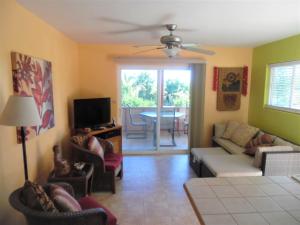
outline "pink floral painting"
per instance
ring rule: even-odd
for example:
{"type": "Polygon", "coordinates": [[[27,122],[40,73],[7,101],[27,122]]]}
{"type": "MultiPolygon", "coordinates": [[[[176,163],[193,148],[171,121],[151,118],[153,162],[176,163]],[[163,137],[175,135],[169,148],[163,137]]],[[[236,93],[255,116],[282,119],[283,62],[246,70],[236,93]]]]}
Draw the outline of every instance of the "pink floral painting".
{"type": "MultiPolygon", "coordinates": [[[[36,136],[46,131],[54,126],[54,110],[53,101],[52,78],[52,71],[51,62],[41,59],[30,56],[25,55],[20,53],[13,52],[11,53],[12,65],[13,85],[14,93],[15,95],[26,96],[33,96],[35,100],[39,114],[41,118],[42,123],[40,126],[26,127],[26,139],[36,136]]],[[[19,128],[18,131],[18,141],[20,141],[19,128]]]]}

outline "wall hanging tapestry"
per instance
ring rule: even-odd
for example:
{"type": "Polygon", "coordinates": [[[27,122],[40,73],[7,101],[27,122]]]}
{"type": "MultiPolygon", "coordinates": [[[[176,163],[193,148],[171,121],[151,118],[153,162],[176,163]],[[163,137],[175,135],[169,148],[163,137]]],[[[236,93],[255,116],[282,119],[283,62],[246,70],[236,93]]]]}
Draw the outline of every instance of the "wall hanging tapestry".
{"type": "MultiPolygon", "coordinates": [[[[35,100],[39,114],[41,118],[42,123],[40,126],[28,127],[26,129],[26,139],[36,136],[46,131],[54,126],[54,110],[53,101],[52,78],[52,71],[51,62],[41,59],[14,52],[11,53],[12,66],[13,84],[14,94],[22,96],[33,96],[35,100]]],[[[18,142],[20,142],[20,131],[21,130],[17,129],[18,138],[18,142]]]]}
{"type": "Polygon", "coordinates": [[[239,110],[240,108],[240,102],[242,90],[243,86],[246,90],[246,95],[247,93],[247,83],[245,86],[243,77],[245,76],[245,72],[244,74],[245,69],[242,67],[239,68],[214,68],[214,81],[213,88],[217,90],[217,110],[220,111],[230,111],[239,110]]]}

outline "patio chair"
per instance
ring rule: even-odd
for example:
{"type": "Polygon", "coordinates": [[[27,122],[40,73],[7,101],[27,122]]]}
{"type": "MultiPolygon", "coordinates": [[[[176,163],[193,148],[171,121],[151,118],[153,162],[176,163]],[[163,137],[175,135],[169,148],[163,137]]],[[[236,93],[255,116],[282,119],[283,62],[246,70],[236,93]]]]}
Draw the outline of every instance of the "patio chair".
{"type": "Polygon", "coordinates": [[[163,146],[176,146],[175,139],[175,108],[163,108],[161,109],[160,124],[160,129],[168,131],[168,132],[171,136],[172,140],[172,144],[164,145],[160,145],[163,146]]]}
{"type": "Polygon", "coordinates": [[[127,125],[126,136],[126,138],[129,139],[146,139],[147,137],[147,123],[145,119],[141,115],[133,113],[132,106],[131,108],[128,104],[127,109],[128,107],[130,126],[129,130],[127,125]],[[135,128],[137,129],[134,129],[135,128]]]}
{"type": "MultiPolygon", "coordinates": [[[[23,214],[25,217],[28,225],[80,225],[116,225],[117,219],[107,208],[99,203],[93,198],[89,196],[84,197],[78,200],[78,202],[82,208],[82,210],[78,212],[46,212],[33,209],[26,205],[25,205],[21,196],[22,188],[19,188],[12,193],[9,198],[9,201],[12,207],[23,214]]],[[[66,183],[55,183],[62,187],[73,197],[75,197],[74,192],[72,186],[66,183]]],[[[49,184],[44,185],[44,191],[48,192],[49,184]]]]}

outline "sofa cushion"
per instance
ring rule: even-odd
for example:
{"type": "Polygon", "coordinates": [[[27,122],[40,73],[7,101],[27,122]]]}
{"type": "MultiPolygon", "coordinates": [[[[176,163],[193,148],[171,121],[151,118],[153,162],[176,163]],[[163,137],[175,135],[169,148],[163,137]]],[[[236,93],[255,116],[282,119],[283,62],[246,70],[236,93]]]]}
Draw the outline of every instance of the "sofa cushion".
{"type": "Polygon", "coordinates": [[[256,135],[259,130],[259,129],[252,126],[250,126],[246,124],[240,124],[235,130],[230,138],[233,142],[242,147],[245,147],[248,142],[256,135]]]}
{"type": "Polygon", "coordinates": [[[108,209],[104,206],[97,202],[94,198],[87,196],[82,198],[78,201],[82,208],[84,210],[96,208],[102,208],[105,212],[107,215],[107,221],[108,219],[107,225],[116,225],[117,223],[117,218],[111,213],[109,209],[108,209]]]}
{"type": "Polygon", "coordinates": [[[212,139],[219,145],[227,151],[232,154],[242,154],[245,150],[245,149],[239,146],[232,142],[232,141],[221,138],[212,137],[214,138],[212,139]]]}
{"type": "Polygon", "coordinates": [[[194,160],[199,162],[202,161],[203,156],[208,154],[211,155],[228,155],[228,151],[227,153],[223,148],[219,147],[212,147],[208,148],[193,148],[191,149],[191,153],[192,153],[194,157],[193,158],[194,160]]]}
{"type": "Polygon", "coordinates": [[[240,123],[236,121],[228,121],[226,125],[226,128],[224,133],[222,137],[222,138],[229,139],[230,139],[236,129],[239,127],[240,123]]]}
{"type": "Polygon", "coordinates": [[[92,152],[99,156],[103,159],[104,159],[104,151],[101,145],[97,139],[96,137],[92,136],[91,136],[88,141],[88,149],[92,152]]]}
{"type": "Polygon", "coordinates": [[[293,148],[290,146],[271,146],[269,147],[258,147],[258,149],[255,154],[255,159],[254,157],[253,165],[257,168],[261,168],[262,164],[262,160],[263,152],[272,152],[289,151],[293,151],[293,148]]]}
{"type": "Polygon", "coordinates": [[[108,171],[115,171],[119,166],[120,168],[121,162],[122,164],[123,157],[122,155],[114,153],[109,153],[111,154],[106,154],[104,157],[105,165],[105,169],[108,171]]]}
{"type": "Polygon", "coordinates": [[[226,127],[226,123],[218,123],[214,124],[214,136],[219,138],[222,137],[225,131],[226,127]]]}
{"type": "Polygon", "coordinates": [[[21,194],[21,199],[23,203],[27,206],[32,209],[44,211],[49,212],[58,212],[58,211],[55,206],[51,199],[49,198],[43,187],[36,183],[30,181],[26,181],[22,189],[21,194]]]}
{"type": "Polygon", "coordinates": [[[242,154],[238,155],[207,155],[203,156],[203,162],[212,173],[217,177],[229,177],[250,176],[262,176],[262,171],[259,169],[253,166],[253,158],[249,156],[242,154]]]}
{"type": "Polygon", "coordinates": [[[50,184],[49,190],[51,198],[60,212],[74,212],[81,211],[81,207],[75,198],[74,198],[63,188],[59,186],[54,184],[50,184]]]}

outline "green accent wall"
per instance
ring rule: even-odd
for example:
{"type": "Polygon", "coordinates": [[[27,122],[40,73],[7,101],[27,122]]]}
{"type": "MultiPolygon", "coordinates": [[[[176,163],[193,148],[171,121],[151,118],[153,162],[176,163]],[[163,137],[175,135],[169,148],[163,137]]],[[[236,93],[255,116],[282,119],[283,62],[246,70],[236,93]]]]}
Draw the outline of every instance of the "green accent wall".
{"type": "Polygon", "coordinates": [[[249,124],[256,126],[265,131],[274,134],[298,144],[300,144],[300,114],[285,112],[263,107],[267,98],[268,64],[291,61],[300,60],[300,35],[295,36],[267,44],[254,48],[253,55],[252,73],[251,80],[250,105],[249,106],[249,124]]]}

